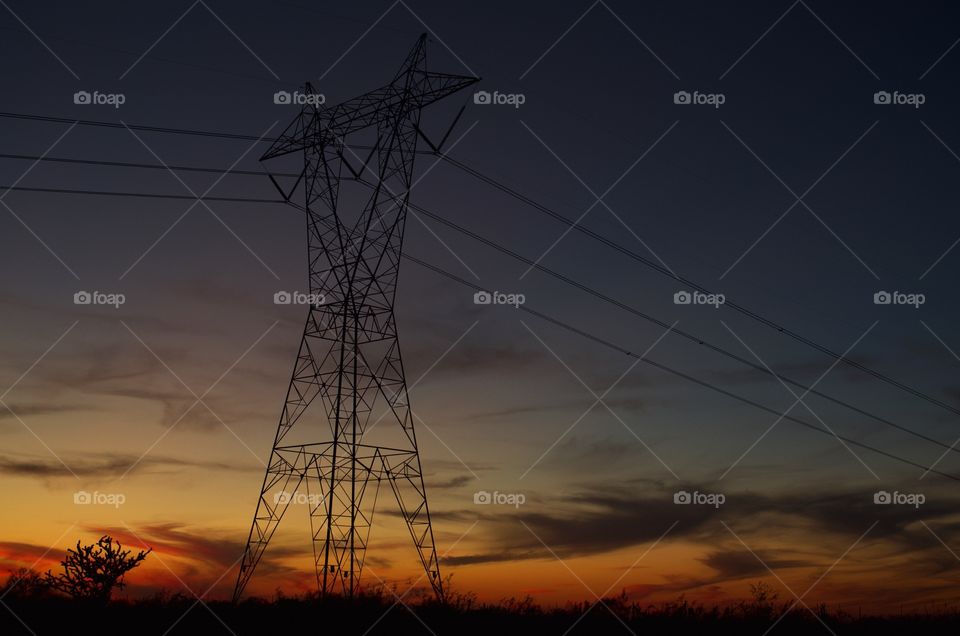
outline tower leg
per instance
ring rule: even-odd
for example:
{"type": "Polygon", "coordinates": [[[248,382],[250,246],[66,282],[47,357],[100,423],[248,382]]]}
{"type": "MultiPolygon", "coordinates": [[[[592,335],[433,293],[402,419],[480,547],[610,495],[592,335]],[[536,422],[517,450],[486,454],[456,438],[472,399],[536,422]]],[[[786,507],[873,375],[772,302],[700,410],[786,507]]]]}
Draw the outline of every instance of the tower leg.
{"type": "Polygon", "coordinates": [[[418,454],[414,454],[410,459],[397,468],[390,471],[390,484],[395,495],[402,514],[417,550],[423,568],[431,586],[440,602],[444,600],[443,582],[441,578],[438,559],[422,473],[418,454]]]}

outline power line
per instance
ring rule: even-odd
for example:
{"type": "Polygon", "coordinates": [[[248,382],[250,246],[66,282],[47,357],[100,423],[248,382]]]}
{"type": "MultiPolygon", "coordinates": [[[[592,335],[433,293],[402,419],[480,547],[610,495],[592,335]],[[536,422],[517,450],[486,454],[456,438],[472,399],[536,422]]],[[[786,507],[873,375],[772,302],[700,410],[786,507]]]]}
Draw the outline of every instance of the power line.
{"type": "MultiPolygon", "coordinates": [[[[623,303],[614,298],[541,265],[535,264],[536,269],[619,308],[671,331],[677,335],[758,371],[879,422],[923,440],[955,452],[960,452],[954,447],[894,422],[766,368],[721,347],[708,342],[691,333],[675,327],[661,320],[623,303]]],[[[0,186],[0,190],[6,190],[106,196],[193,200],[191,196],[148,193],[0,186]]],[[[521,262],[532,264],[529,259],[417,205],[409,204],[411,208],[521,262]]],[[[782,415],[773,409],[662,364],[653,362],[644,358],[643,361],[671,373],[778,416],[782,415]]],[[[629,350],[542,313],[520,307],[531,314],[626,355],[639,358],[629,350]]],[[[455,281],[476,290],[476,285],[444,270],[404,253],[404,257],[455,281]]],[[[277,203],[292,206],[302,211],[302,207],[280,200],[231,197],[205,197],[209,200],[234,202],[277,203]]],[[[926,470],[924,466],[892,455],[876,448],[838,436],[842,440],[926,470]]],[[[821,432],[833,433],[792,416],[783,415],[787,419],[821,432]]],[[[364,186],[373,187],[369,182],[359,180],[364,186]]],[[[931,471],[951,478],[955,477],[937,471],[931,471]]]]}
{"type": "MultiPolygon", "coordinates": [[[[796,417],[782,413],[761,403],[742,396],[651,359],[604,338],[543,313],[530,308],[526,305],[519,305],[518,309],[581,337],[592,341],[614,351],[639,360],[656,368],[687,380],[753,407],[837,439],[848,444],[873,452],[888,458],[960,482],[960,477],[934,469],[848,437],[837,435],[833,432],[796,417]]],[[[466,287],[476,289],[476,284],[404,252],[404,258],[466,287]]]]}
{"type": "Polygon", "coordinates": [[[262,137],[251,135],[178,128],[127,124],[97,120],[92,120],[36,115],[22,113],[0,112],[0,117],[14,119],[63,124],[72,124],[91,127],[100,127],[118,129],[129,129],[137,131],[210,137],[239,140],[254,141],[275,141],[275,138],[262,137]]]}
{"type": "MultiPolygon", "coordinates": [[[[670,331],[676,335],[764,374],[778,379],[797,388],[885,425],[896,429],[950,451],[960,453],[960,449],[871,412],[774,371],[685,330],[671,327],[669,323],[644,312],[507,248],[501,244],[476,233],[416,204],[408,202],[408,206],[423,215],[493,249],[604,302],[670,331]]],[[[10,158],[41,161],[59,162],[120,167],[183,171],[224,172],[216,168],[191,166],[166,166],[162,164],[151,164],[23,155],[0,154],[0,158],[10,158]]],[[[168,198],[190,200],[195,198],[185,195],[171,195],[146,193],[84,190],[65,190],[49,188],[28,188],[0,186],[0,190],[7,189],[55,193],[150,198],[168,198]]],[[[285,203],[280,200],[269,200],[252,198],[208,197],[209,200],[260,203],[285,203]]],[[[238,174],[253,174],[263,176],[269,173],[252,171],[232,171],[238,174]]],[[[374,184],[359,177],[356,181],[369,188],[375,188],[374,184]]],[[[294,174],[282,174],[277,176],[299,176],[294,174]]]]}
{"type": "MultiPolygon", "coordinates": [[[[417,153],[434,155],[451,165],[582,234],[668,277],[705,294],[713,293],[707,288],[691,280],[674,273],[662,265],[592,230],[530,198],[509,186],[439,151],[418,151],[417,153]]],[[[739,304],[728,299],[724,305],[794,340],[920,399],[959,416],[960,409],[863,364],[849,358],[739,304]]],[[[130,129],[150,132],[193,135],[231,139],[260,140],[256,136],[217,132],[138,125],[129,125],[130,129]]],[[[5,112],[0,112],[0,117],[32,120],[57,123],[124,128],[123,123],[83,120],[5,112]]],[[[362,146],[352,146],[358,149],[369,149],[362,146]]],[[[263,141],[275,141],[264,137],[263,141]]]]}
{"type": "Polygon", "coordinates": [[[34,192],[57,194],[84,195],[142,198],[184,200],[195,201],[242,202],[247,203],[274,203],[285,204],[285,201],[278,199],[270,199],[235,197],[207,196],[197,197],[189,195],[180,195],[157,193],[149,193],[122,191],[105,191],[82,189],[67,189],[35,187],[0,185],[0,191],[11,191],[34,192]]]}
{"type": "MultiPolygon", "coordinates": [[[[573,220],[533,200],[510,187],[443,153],[437,153],[437,156],[449,164],[520,201],[565,225],[599,242],[668,277],[705,294],[713,294],[709,289],[691,280],[676,274],[662,265],[630,249],[587,228],[573,220]]],[[[960,409],[847,357],[775,322],[729,299],[723,305],[818,351],[857,369],[912,395],[957,415],[960,415],[960,409]]]]}
{"type": "MultiPolygon", "coordinates": [[[[129,124],[99,120],[80,119],[0,111],[0,118],[32,121],[61,124],[116,129],[127,129],[136,131],[165,134],[173,134],[234,140],[251,141],[276,142],[279,138],[217,131],[209,131],[194,129],[133,124],[129,124]]],[[[373,146],[359,144],[355,145],[350,144],[344,146],[357,150],[371,150],[373,146]]],[[[417,154],[434,156],[434,150],[416,150],[417,154]]]]}
{"type": "MultiPolygon", "coordinates": [[[[777,373],[766,367],[703,339],[694,334],[678,328],[672,328],[670,332],[746,366],[798,388],[869,418],[951,451],[960,453],[960,449],[894,422],[783,375],[777,373]]],[[[457,225],[413,203],[407,203],[410,207],[434,220],[450,227],[508,256],[618,308],[663,328],[671,328],[670,324],[584,284],[570,278],[512,251],[507,248],[457,225]]]]}
{"type": "Polygon", "coordinates": [[[227,169],[207,167],[173,165],[154,163],[143,163],[58,157],[0,153],[0,159],[30,160],[34,161],[116,167],[147,169],[181,172],[193,172],[223,174],[232,174],[248,176],[299,177],[298,173],[271,173],[264,171],[247,170],[232,168],[227,169]]]}

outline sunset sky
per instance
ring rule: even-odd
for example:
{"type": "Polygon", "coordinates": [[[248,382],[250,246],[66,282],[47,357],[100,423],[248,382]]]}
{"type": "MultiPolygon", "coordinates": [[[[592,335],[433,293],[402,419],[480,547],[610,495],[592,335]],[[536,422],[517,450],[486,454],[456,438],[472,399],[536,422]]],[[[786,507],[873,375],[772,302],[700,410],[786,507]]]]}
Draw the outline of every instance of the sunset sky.
{"type": "MultiPolygon", "coordinates": [[[[957,602],[960,579],[960,447],[960,300],[955,283],[960,265],[960,90],[960,12],[949,2],[877,2],[867,10],[825,2],[552,3],[324,2],[31,3],[13,0],[0,7],[1,115],[15,113],[274,137],[298,112],[273,98],[310,80],[332,105],[388,83],[419,35],[427,31],[430,70],[482,77],[479,84],[423,112],[427,133],[441,138],[462,105],[467,107],[446,143],[448,154],[603,237],[922,394],[901,390],[725,306],[675,304],[674,295],[689,289],[432,156],[418,156],[412,201],[606,296],[855,408],[791,386],[509,258],[419,214],[407,219],[404,251],[486,289],[524,295],[526,306],[682,373],[680,377],[509,306],[475,305],[472,290],[404,261],[395,308],[442,570],[456,590],[488,600],[529,595],[546,605],[621,593],[651,604],[680,597],[720,604],[748,596],[748,585],[763,579],[785,599],[879,612],[957,602]],[[124,96],[122,105],[74,103],[77,91],[124,96]],[[674,503],[679,492],[723,495],[720,506],[674,503]],[[520,505],[474,504],[480,491],[522,496],[520,505]],[[922,305],[874,303],[882,291],[922,296],[922,305]],[[880,491],[923,497],[920,505],[874,503],[880,491]],[[513,103],[475,104],[474,87],[513,103]],[[765,411],[697,383],[711,384],[769,409],[765,411]],[[785,412],[834,436],[778,416],[785,412]]],[[[88,196],[0,190],[0,570],[54,568],[68,546],[106,534],[155,551],[127,580],[132,596],[167,591],[230,597],[301,334],[305,308],[273,303],[277,291],[306,291],[303,215],[279,204],[88,196]],[[122,306],[74,304],[75,293],[124,294],[122,306]],[[102,504],[75,504],[78,491],[97,493],[102,504]]],[[[0,154],[257,170],[267,142],[154,133],[0,117],[0,154]]],[[[274,199],[277,193],[265,176],[143,170],[0,157],[0,186],[274,199]]],[[[294,505],[269,548],[247,593],[304,592],[314,588],[307,506],[294,505]]],[[[378,505],[363,582],[424,588],[415,550],[385,487],[378,505]]],[[[320,411],[301,424],[326,431],[320,411]]]]}

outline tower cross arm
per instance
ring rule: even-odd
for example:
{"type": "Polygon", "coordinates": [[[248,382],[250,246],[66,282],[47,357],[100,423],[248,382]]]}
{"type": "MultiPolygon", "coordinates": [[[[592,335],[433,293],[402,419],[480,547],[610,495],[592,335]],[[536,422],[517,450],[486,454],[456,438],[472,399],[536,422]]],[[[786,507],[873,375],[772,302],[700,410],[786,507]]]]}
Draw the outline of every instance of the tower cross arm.
{"type": "Polygon", "coordinates": [[[401,118],[472,85],[479,81],[478,77],[412,70],[387,85],[328,108],[306,105],[295,119],[274,142],[263,156],[261,161],[305,150],[309,148],[335,143],[351,133],[374,125],[389,118],[401,118]]]}

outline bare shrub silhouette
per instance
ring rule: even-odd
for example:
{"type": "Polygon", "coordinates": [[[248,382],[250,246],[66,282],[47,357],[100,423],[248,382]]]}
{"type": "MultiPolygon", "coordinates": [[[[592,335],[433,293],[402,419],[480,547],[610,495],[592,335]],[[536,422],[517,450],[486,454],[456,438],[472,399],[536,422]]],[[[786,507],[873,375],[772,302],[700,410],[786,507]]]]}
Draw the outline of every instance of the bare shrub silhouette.
{"type": "MultiPolygon", "coordinates": [[[[769,618],[777,612],[777,601],[780,595],[772,587],[762,580],[754,584],[750,584],[749,587],[752,598],[752,603],[744,604],[743,609],[745,615],[765,618],[769,618]]],[[[789,611],[791,606],[785,604],[780,612],[789,611]]]]}
{"type": "Polygon", "coordinates": [[[0,599],[21,600],[40,599],[49,595],[49,587],[41,575],[33,570],[26,568],[20,568],[14,571],[10,571],[7,580],[0,588],[0,599]]]}
{"type": "Polygon", "coordinates": [[[54,575],[49,571],[45,574],[44,581],[49,588],[64,593],[75,599],[101,603],[105,603],[109,601],[114,589],[123,589],[125,574],[139,565],[152,550],[140,551],[134,556],[130,550],[123,550],[121,544],[110,536],[104,535],[94,544],[82,546],[79,540],[75,549],[67,549],[67,555],[61,563],[64,572],[54,575]]]}

